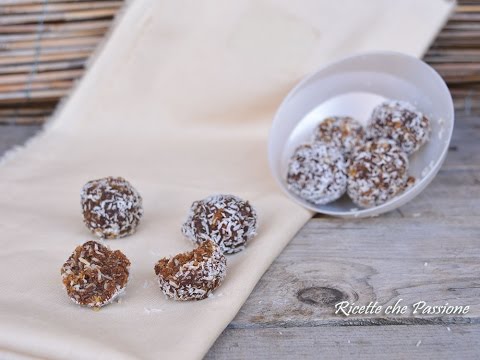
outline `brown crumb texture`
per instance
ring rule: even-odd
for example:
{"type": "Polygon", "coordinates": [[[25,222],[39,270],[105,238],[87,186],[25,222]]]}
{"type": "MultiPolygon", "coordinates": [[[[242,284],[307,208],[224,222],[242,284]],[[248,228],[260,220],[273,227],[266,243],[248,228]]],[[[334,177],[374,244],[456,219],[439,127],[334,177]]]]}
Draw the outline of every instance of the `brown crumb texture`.
{"type": "Polygon", "coordinates": [[[95,241],[89,241],[77,247],[61,268],[61,272],[62,280],[68,295],[76,304],[91,307],[99,308],[111,302],[125,289],[128,279],[130,262],[124,254],[118,250],[112,251],[107,247],[95,241]]]}
{"type": "Polygon", "coordinates": [[[353,150],[355,148],[362,145],[365,139],[365,131],[362,125],[353,118],[344,116],[336,116],[332,117],[329,117],[325,119],[315,127],[313,142],[320,142],[340,148],[344,155],[348,156],[353,150]]]}
{"type": "Polygon", "coordinates": [[[90,181],[82,188],[81,195],[81,201],[84,223],[97,237],[108,239],[112,239],[129,235],[135,232],[138,225],[143,214],[142,202],[142,198],[136,189],[127,181],[120,177],[109,177],[90,181]]]}
{"type": "Polygon", "coordinates": [[[348,168],[348,177],[347,192],[354,203],[362,207],[370,207],[380,205],[386,202],[402,192],[410,185],[414,182],[414,178],[408,176],[408,159],[406,154],[398,147],[394,141],[385,139],[369,141],[363,146],[355,150],[348,168]]]}
{"type": "Polygon", "coordinates": [[[256,235],[257,215],[255,210],[250,203],[236,196],[230,195],[214,195],[201,200],[195,201],[192,205],[186,220],[181,229],[182,233],[189,239],[195,243],[199,244],[207,240],[211,240],[220,246],[221,250],[226,254],[231,254],[236,253],[244,249],[247,242],[256,235]]]}
{"type": "Polygon", "coordinates": [[[226,275],[226,259],[219,246],[212,241],[208,240],[203,242],[195,249],[189,252],[179,254],[173,257],[160,259],[155,266],[154,270],[158,278],[160,288],[167,297],[177,300],[198,300],[205,299],[214,290],[219,287],[226,275]]]}

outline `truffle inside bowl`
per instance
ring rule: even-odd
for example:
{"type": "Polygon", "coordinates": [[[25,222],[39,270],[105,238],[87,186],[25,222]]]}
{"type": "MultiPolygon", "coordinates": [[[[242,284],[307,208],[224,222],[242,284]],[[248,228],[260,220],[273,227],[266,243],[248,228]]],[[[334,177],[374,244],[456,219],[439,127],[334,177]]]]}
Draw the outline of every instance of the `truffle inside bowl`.
{"type": "Polygon", "coordinates": [[[269,164],[274,177],[288,195],[305,207],[319,213],[345,217],[374,216],[394,209],[413,199],[432,181],[446,157],[454,125],[454,112],[452,98],[444,81],[432,68],[419,59],[403,54],[391,52],[377,52],[350,57],[328,65],[306,78],[289,93],[280,106],[275,116],[269,138],[269,164]],[[407,101],[425,114],[431,120],[431,129],[430,140],[409,158],[409,174],[416,178],[416,183],[405,191],[382,205],[364,209],[359,208],[345,195],[337,201],[324,205],[315,205],[291,193],[287,188],[286,177],[289,161],[295,149],[300,145],[311,141],[314,128],[325,118],[331,116],[349,116],[366,125],[374,107],[389,99],[407,101]]]}

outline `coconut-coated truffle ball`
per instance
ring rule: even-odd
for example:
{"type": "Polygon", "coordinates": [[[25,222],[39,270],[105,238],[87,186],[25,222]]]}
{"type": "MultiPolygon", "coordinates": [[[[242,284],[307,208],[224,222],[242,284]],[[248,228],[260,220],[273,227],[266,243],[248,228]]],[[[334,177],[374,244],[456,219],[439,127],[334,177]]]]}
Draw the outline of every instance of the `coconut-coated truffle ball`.
{"type": "Polygon", "coordinates": [[[257,215],[255,210],[250,203],[236,196],[219,194],[211,196],[193,203],[190,209],[188,216],[181,229],[182,233],[189,239],[195,243],[199,244],[207,240],[211,240],[215,242],[225,254],[234,254],[244,249],[247,242],[256,235],[257,219],[257,215]]]}
{"type": "Polygon", "coordinates": [[[353,118],[345,116],[335,116],[333,117],[328,117],[318,124],[314,131],[314,136],[313,140],[336,146],[341,149],[345,156],[350,154],[354,148],[363,144],[365,136],[365,131],[362,125],[353,118]]]}
{"type": "Polygon", "coordinates": [[[83,212],[83,217],[85,225],[98,237],[108,239],[112,239],[126,236],[134,233],[143,214],[142,202],[142,198],[136,189],[126,180],[120,177],[107,177],[100,179],[90,181],[84,185],[81,191],[81,204],[83,212]]]}
{"type": "Polygon", "coordinates": [[[371,207],[383,204],[405,190],[411,180],[408,176],[408,166],[409,164],[407,156],[393,140],[383,139],[379,139],[366,142],[366,144],[355,151],[348,169],[348,180],[347,193],[354,203],[362,207],[371,207]]]}
{"type": "Polygon", "coordinates": [[[287,181],[287,185],[289,190],[300,197],[316,205],[321,205],[329,203],[338,199],[345,193],[347,181],[346,170],[346,160],[338,147],[321,143],[300,145],[295,151],[291,158],[288,166],[287,181]]]}
{"type": "Polygon", "coordinates": [[[412,104],[404,101],[396,101],[390,100],[378,105],[373,111],[367,127],[368,136],[374,138],[387,138],[395,141],[398,146],[409,156],[420,148],[424,144],[428,141],[431,128],[430,120],[421,112],[416,109],[412,104]]]}

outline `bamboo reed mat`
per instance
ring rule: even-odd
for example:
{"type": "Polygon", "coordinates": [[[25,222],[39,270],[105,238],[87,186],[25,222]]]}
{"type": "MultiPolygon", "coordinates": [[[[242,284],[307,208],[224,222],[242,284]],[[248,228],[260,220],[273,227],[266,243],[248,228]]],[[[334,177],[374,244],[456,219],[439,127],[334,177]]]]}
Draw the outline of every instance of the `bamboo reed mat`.
{"type": "Polygon", "coordinates": [[[0,0],[0,124],[39,124],[44,122],[52,113],[60,99],[68,93],[76,80],[82,76],[88,58],[106,33],[114,16],[123,4],[123,0],[112,1],[102,0],[0,0]]]}
{"type": "MultiPolygon", "coordinates": [[[[41,124],[50,116],[60,99],[67,94],[76,80],[82,76],[88,58],[106,33],[114,16],[123,4],[123,0],[116,1],[104,0],[0,0],[0,124],[41,124]]],[[[456,107],[480,107],[480,26],[480,0],[472,1],[460,0],[456,10],[424,58],[442,75],[449,85],[456,100],[456,107]]]]}

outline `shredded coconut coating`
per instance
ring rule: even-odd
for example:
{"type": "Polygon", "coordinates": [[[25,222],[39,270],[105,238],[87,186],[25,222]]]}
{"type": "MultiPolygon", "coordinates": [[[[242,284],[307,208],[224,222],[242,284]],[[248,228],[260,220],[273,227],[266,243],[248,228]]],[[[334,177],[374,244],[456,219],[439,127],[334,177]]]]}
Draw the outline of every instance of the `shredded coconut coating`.
{"type": "Polygon", "coordinates": [[[424,144],[428,141],[431,128],[430,120],[421,112],[416,109],[412,104],[404,101],[395,101],[391,100],[378,105],[373,111],[367,129],[368,136],[374,138],[386,138],[394,140],[407,155],[410,155],[419,149],[424,144]]]}
{"type": "Polygon", "coordinates": [[[126,236],[134,233],[143,214],[142,202],[142,198],[136,189],[127,181],[120,177],[109,177],[90,181],[81,189],[81,202],[83,213],[84,223],[97,237],[108,239],[113,239],[126,236]]]}
{"type": "Polygon", "coordinates": [[[411,182],[413,178],[408,178],[408,159],[406,154],[398,147],[394,141],[386,139],[368,141],[363,147],[357,148],[352,156],[352,159],[348,168],[348,181],[347,192],[353,202],[359,206],[367,208],[383,204],[403,191],[411,182]]]}
{"type": "Polygon", "coordinates": [[[323,120],[315,129],[313,139],[314,142],[321,142],[339,147],[345,155],[349,155],[355,147],[361,146],[364,142],[365,136],[365,131],[362,125],[357,121],[350,117],[330,117],[323,120]]]}
{"type": "Polygon", "coordinates": [[[62,281],[69,297],[74,302],[79,305],[98,308],[111,303],[125,288],[128,282],[130,261],[120,250],[112,251],[107,247],[95,241],[89,241],[77,247],[61,268],[62,281]]]}
{"type": "Polygon", "coordinates": [[[181,229],[182,233],[189,239],[195,243],[199,244],[207,240],[211,240],[215,242],[225,254],[233,254],[243,250],[247,242],[256,235],[257,217],[256,211],[249,203],[236,196],[230,195],[213,195],[202,200],[194,202],[191,207],[188,216],[181,229]]]}
{"type": "Polygon", "coordinates": [[[295,151],[289,163],[287,177],[287,181],[288,189],[305,200],[317,205],[321,205],[329,203],[338,199],[345,193],[347,184],[346,167],[346,160],[338,147],[321,143],[300,145],[295,151]]]}
{"type": "Polygon", "coordinates": [[[219,246],[212,241],[208,240],[203,242],[193,251],[179,254],[173,257],[160,259],[155,266],[154,270],[158,278],[159,284],[162,291],[167,297],[176,300],[201,300],[206,298],[214,290],[219,287],[226,275],[226,258],[223,254],[219,246]]]}

